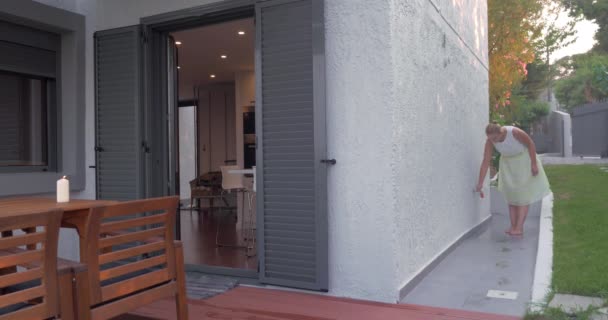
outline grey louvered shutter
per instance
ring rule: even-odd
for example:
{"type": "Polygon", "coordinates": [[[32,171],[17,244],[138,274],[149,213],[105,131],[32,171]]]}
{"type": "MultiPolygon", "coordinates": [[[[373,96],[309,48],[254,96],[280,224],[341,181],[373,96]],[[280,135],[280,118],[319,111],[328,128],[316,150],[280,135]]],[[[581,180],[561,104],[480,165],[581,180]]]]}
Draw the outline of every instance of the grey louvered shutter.
{"type": "Polygon", "coordinates": [[[0,75],[0,158],[0,162],[15,162],[21,158],[20,137],[21,126],[20,115],[16,107],[21,104],[21,100],[18,80],[14,77],[9,75],[0,75]]]}
{"type": "Polygon", "coordinates": [[[264,283],[322,291],[328,289],[327,206],[326,164],[321,162],[326,156],[325,106],[323,0],[275,0],[258,3],[256,7],[256,38],[257,110],[256,129],[258,141],[257,167],[258,177],[258,232],[260,267],[260,280],[264,283]]]}
{"type": "Polygon", "coordinates": [[[96,92],[96,146],[97,198],[102,199],[127,200],[142,198],[144,193],[143,180],[143,160],[141,144],[142,140],[142,67],[141,30],[139,25],[117,29],[97,32],[95,36],[95,70],[96,92]]]}

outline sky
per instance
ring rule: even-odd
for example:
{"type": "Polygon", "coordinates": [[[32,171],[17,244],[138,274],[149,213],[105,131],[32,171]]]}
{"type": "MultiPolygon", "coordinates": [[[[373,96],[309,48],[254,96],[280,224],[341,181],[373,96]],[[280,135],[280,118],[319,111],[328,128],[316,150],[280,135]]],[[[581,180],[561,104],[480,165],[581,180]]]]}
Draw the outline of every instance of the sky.
{"type": "MultiPolygon", "coordinates": [[[[595,23],[588,20],[581,20],[575,25],[576,41],[568,46],[560,49],[553,53],[551,57],[551,63],[565,56],[587,52],[592,48],[595,42],[593,38],[598,27],[595,23]]],[[[566,12],[561,12],[557,20],[557,24],[564,24],[571,20],[571,19],[566,12]]]]}

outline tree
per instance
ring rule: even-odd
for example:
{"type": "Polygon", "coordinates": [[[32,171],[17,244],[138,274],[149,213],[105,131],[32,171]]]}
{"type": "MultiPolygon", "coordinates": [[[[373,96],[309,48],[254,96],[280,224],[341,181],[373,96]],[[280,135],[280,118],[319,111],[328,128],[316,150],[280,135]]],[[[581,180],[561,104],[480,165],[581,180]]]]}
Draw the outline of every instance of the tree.
{"type": "Polygon", "coordinates": [[[550,86],[555,71],[549,66],[549,56],[556,50],[572,42],[574,33],[574,21],[562,27],[556,24],[559,11],[563,8],[559,0],[488,0],[489,35],[490,81],[490,115],[495,120],[508,118],[516,113],[511,108],[513,90],[517,88],[520,94],[531,100],[536,100],[542,90],[550,86]]]}
{"type": "Polygon", "coordinates": [[[589,20],[594,21],[599,27],[595,35],[595,39],[597,42],[593,50],[596,52],[608,53],[608,1],[604,0],[561,0],[565,8],[569,10],[572,17],[580,17],[582,16],[589,20]]]}
{"type": "Polygon", "coordinates": [[[512,89],[524,79],[527,73],[526,65],[535,60],[534,44],[529,40],[538,38],[542,29],[537,22],[541,15],[543,6],[541,0],[515,0],[511,1],[495,0],[488,0],[489,37],[488,42],[490,66],[490,104],[491,112],[495,113],[499,108],[508,105],[512,89]]]}
{"type": "Polygon", "coordinates": [[[550,65],[541,59],[538,58],[526,67],[528,71],[526,79],[524,79],[518,89],[519,93],[524,96],[529,100],[536,100],[540,97],[541,93],[547,89],[551,84],[556,73],[555,68],[550,65]]]}
{"type": "Polygon", "coordinates": [[[556,97],[564,109],[571,112],[574,107],[584,104],[608,98],[608,55],[591,52],[561,59],[558,63],[561,68],[561,77],[556,83],[555,89],[556,97]]]}

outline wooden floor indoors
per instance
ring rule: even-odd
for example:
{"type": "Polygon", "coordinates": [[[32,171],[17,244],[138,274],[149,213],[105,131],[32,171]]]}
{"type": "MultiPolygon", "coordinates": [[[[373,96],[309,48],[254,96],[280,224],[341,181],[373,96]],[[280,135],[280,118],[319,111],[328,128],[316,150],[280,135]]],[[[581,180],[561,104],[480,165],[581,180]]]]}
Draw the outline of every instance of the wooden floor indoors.
{"type": "MultiPolygon", "coordinates": [[[[281,320],[388,320],[392,319],[407,320],[515,320],[519,318],[513,317],[412,305],[396,305],[330,297],[326,296],[247,287],[239,287],[228,292],[207,300],[189,300],[189,319],[281,320]]],[[[171,320],[176,319],[174,302],[168,299],[137,310],[132,314],[121,317],[115,320],[139,320],[164,319],[171,320]]]]}
{"type": "Polygon", "coordinates": [[[183,243],[184,249],[185,263],[193,265],[202,265],[254,270],[257,270],[257,256],[247,257],[244,249],[225,247],[217,248],[215,242],[216,229],[219,225],[220,242],[228,244],[236,244],[239,240],[241,233],[236,227],[235,214],[214,209],[211,213],[208,208],[204,208],[199,212],[195,210],[184,209],[180,210],[181,239],[183,243]]]}

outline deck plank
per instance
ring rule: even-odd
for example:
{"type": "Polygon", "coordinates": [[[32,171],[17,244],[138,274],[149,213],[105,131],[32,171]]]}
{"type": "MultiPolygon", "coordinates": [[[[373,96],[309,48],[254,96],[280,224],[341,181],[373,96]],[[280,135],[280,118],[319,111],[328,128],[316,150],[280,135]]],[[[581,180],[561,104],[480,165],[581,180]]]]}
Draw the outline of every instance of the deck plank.
{"type": "MultiPolygon", "coordinates": [[[[515,320],[520,318],[507,316],[413,305],[404,305],[388,304],[318,295],[248,287],[239,287],[228,292],[207,300],[189,300],[189,309],[190,319],[278,320],[385,320],[389,319],[410,320],[515,320]]],[[[164,300],[157,303],[139,309],[132,314],[136,317],[124,317],[119,320],[175,319],[175,303],[171,300],[164,300]]]]}

